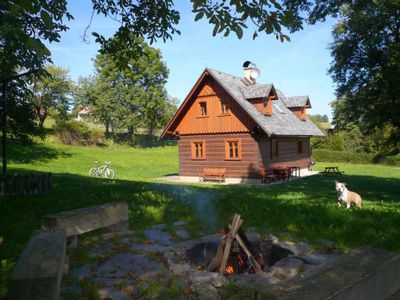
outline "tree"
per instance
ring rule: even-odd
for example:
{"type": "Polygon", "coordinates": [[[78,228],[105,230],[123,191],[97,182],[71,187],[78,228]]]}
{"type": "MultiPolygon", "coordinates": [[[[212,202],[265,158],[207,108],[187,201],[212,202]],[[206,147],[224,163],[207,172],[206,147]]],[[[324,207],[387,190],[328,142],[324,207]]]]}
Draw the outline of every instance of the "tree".
{"type": "Polygon", "coordinates": [[[387,139],[394,146],[400,149],[400,117],[400,1],[389,1],[379,0],[377,1],[359,1],[358,5],[348,5],[343,7],[341,20],[334,29],[333,34],[334,40],[331,46],[333,61],[329,71],[332,77],[337,84],[336,92],[339,99],[333,102],[334,114],[334,120],[340,127],[344,128],[349,124],[354,123],[365,133],[373,133],[377,128],[390,127],[393,134],[387,139]]]}
{"type": "Polygon", "coordinates": [[[123,132],[127,130],[133,135],[135,128],[141,126],[149,129],[149,135],[153,135],[154,129],[164,126],[176,108],[174,100],[169,98],[164,87],[168,74],[168,70],[162,59],[160,51],[153,48],[148,45],[140,38],[131,37],[135,40],[135,47],[140,48],[140,56],[128,61],[129,68],[121,70],[118,66],[119,62],[113,56],[105,54],[99,54],[95,60],[95,65],[96,73],[93,79],[80,79],[79,95],[84,95],[83,99],[76,99],[81,103],[90,103],[93,110],[93,115],[105,125],[106,133],[115,132],[123,132]]]}
{"type": "Polygon", "coordinates": [[[33,99],[32,103],[37,117],[39,121],[39,128],[42,129],[45,120],[49,114],[60,119],[66,119],[69,106],[69,101],[72,90],[72,81],[69,79],[68,70],[58,67],[49,64],[46,68],[46,73],[49,75],[44,75],[34,82],[32,87],[33,99]]]}
{"type": "MultiPolygon", "coordinates": [[[[73,19],[72,15],[68,12],[66,0],[41,0],[21,1],[11,0],[0,2],[0,71],[0,81],[6,80],[16,72],[17,68],[32,71],[43,72],[45,65],[51,61],[51,54],[44,42],[60,42],[61,33],[68,30],[65,22],[73,19]]],[[[308,21],[314,23],[324,18],[328,15],[337,13],[342,4],[352,1],[338,0],[317,0],[312,2],[307,0],[286,0],[282,1],[270,0],[249,1],[245,0],[217,0],[213,1],[205,0],[190,0],[196,21],[205,18],[213,27],[212,35],[221,34],[225,37],[234,32],[240,39],[246,29],[256,38],[260,33],[273,34],[282,41],[290,39],[284,31],[293,32],[301,29],[304,22],[308,21]]],[[[111,38],[107,39],[99,33],[93,32],[97,42],[101,43],[101,53],[113,54],[117,53],[122,54],[121,50],[135,47],[134,42],[130,38],[131,34],[147,39],[152,43],[160,39],[164,40],[171,39],[174,34],[181,34],[177,28],[180,18],[180,12],[174,9],[174,0],[151,1],[147,0],[128,0],[124,1],[110,0],[92,0],[93,14],[101,14],[118,22],[119,27],[111,38]]],[[[137,51],[125,53],[117,58],[123,67],[128,60],[127,55],[132,57],[137,55],[137,51]]]]}

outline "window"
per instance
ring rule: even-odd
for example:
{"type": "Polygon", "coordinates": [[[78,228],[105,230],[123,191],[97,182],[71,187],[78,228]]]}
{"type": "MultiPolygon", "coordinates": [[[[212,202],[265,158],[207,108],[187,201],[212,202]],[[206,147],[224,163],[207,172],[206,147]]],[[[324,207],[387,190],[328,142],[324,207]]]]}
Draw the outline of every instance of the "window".
{"type": "Polygon", "coordinates": [[[271,159],[274,158],[278,158],[279,156],[279,144],[278,140],[271,140],[271,159]]]}
{"type": "Polygon", "coordinates": [[[234,140],[236,141],[226,141],[225,146],[226,159],[229,160],[240,160],[241,158],[241,145],[239,140],[234,140]]]}
{"type": "Polygon", "coordinates": [[[228,112],[228,108],[226,104],[221,101],[221,114],[224,115],[222,114],[227,114],[228,112]]]}
{"type": "Polygon", "coordinates": [[[196,141],[192,142],[192,159],[205,159],[205,142],[203,141],[196,141]]]}
{"type": "Polygon", "coordinates": [[[207,103],[205,102],[201,102],[199,103],[200,105],[200,116],[207,116],[207,103]]]}
{"type": "Polygon", "coordinates": [[[303,140],[299,139],[298,141],[297,139],[297,151],[298,155],[303,154],[304,150],[303,144],[303,140]]]}

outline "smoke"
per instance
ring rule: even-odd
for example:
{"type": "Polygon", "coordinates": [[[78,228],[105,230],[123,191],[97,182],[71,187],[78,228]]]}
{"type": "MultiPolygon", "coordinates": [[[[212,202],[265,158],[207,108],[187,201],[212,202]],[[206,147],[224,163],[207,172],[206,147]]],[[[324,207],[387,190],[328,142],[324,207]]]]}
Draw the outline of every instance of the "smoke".
{"type": "Polygon", "coordinates": [[[217,229],[217,215],[214,203],[217,197],[215,192],[200,190],[198,188],[190,186],[184,186],[168,184],[156,184],[156,190],[174,198],[189,206],[193,208],[202,224],[209,229],[217,229]]]}

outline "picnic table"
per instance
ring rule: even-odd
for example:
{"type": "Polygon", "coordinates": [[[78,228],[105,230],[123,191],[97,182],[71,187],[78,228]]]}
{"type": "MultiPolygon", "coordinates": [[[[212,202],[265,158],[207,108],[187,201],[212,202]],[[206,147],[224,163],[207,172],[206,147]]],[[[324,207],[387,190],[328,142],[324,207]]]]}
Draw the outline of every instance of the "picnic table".
{"type": "Polygon", "coordinates": [[[289,167],[290,171],[290,177],[294,177],[296,178],[300,177],[300,172],[301,168],[298,166],[291,166],[289,167]]]}
{"type": "Polygon", "coordinates": [[[281,166],[283,167],[274,167],[273,169],[273,173],[277,175],[277,177],[281,178],[283,180],[288,180],[290,176],[291,172],[290,168],[285,166],[281,166]]]}
{"type": "Polygon", "coordinates": [[[329,166],[324,168],[326,169],[322,172],[320,172],[324,175],[340,175],[344,173],[342,170],[341,172],[337,166],[329,166]]]}

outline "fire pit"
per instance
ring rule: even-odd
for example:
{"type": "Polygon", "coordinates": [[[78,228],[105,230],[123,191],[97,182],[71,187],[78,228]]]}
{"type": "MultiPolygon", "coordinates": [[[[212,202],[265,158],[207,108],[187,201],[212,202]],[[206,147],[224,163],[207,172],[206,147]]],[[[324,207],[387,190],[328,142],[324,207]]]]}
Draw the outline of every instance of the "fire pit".
{"type": "Polygon", "coordinates": [[[217,272],[221,275],[230,276],[236,274],[250,274],[259,273],[273,265],[278,261],[295,253],[290,250],[275,244],[272,238],[262,241],[256,233],[246,233],[239,227],[243,222],[239,215],[235,214],[231,224],[225,229],[222,238],[218,236],[212,236],[203,241],[199,241],[187,249],[183,256],[188,262],[195,266],[199,270],[206,270],[210,272],[217,272]]]}

